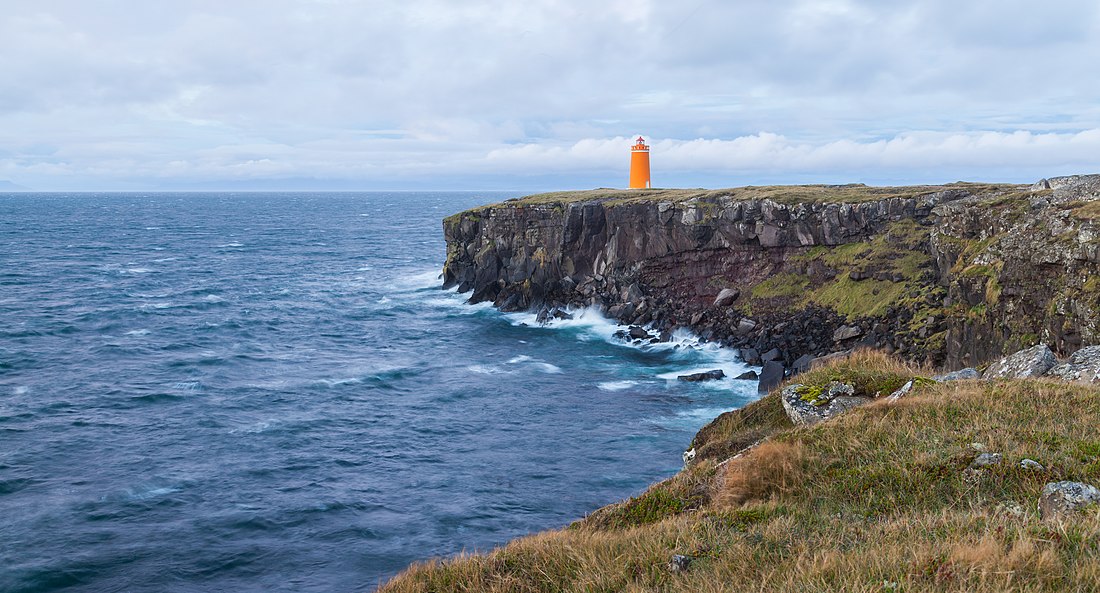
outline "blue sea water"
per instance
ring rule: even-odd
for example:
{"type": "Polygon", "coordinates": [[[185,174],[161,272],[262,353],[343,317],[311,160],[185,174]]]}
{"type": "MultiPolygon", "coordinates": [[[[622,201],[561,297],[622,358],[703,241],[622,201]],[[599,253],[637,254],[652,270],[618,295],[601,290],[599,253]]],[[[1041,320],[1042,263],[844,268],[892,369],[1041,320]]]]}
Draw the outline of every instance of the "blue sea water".
{"type": "Polygon", "coordinates": [[[512,196],[480,193],[211,193],[203,194],[0,194],[0,591],[363,591],[417,560],[492,547],[529,532],[558,527],[674,473],[695,430],[721,411],[742,406],[754,397],[755,385],[741,380],[689,385],[675,380],[677,374],[717,367],[736,374],[746,368],[730,353],[680,337],[679,343],[641,348],[621,343],[596,311],[578,312],[578,319],[540,328],[530,314],[507,315],[440,288],[438,276],[445,252],[440,219],[457,211],[512,196]]]}

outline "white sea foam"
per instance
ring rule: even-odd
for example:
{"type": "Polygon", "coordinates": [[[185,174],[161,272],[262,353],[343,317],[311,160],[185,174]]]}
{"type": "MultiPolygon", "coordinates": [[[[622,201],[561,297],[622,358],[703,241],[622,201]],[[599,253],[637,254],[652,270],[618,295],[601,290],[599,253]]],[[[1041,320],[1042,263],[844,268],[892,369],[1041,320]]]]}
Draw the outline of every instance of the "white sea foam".
{"type": "Polygon", "coordinates": [[[538,362],[533,365],[541,371],[548,374],[560,374],[563,372],[561,368],[555,365],[548,363],[538,362]]]}
{"type": "Polygon", "coordinates": [[[604,391],[614,392],[629,389],[639,384],[639,381],[626,380],[621,381],[611,381],[598,383],[597,388],[604,391]]]}
{"type": "Polygon", "coordinates": [[[529,356],[525,355],[520,355],[508,360],[508,364],[517,364],[529,361],[533,359],[529,356]]]}
{"type": "Polygon", "coordinates": [[[127,332],[123,335],[132,336],[142,336],[148,335],[152,332],[147,329],[138,329],[136,330],[132,330],[127,332]]]}
{"type": "Polygon", "coordinates": [[[213,294],[209,294],[203,297],[203,301],[213,303],[218,303],[226,301],[224,298],[213,294]]]}
{"type": "Polygon", "coordinates": [[[119,271],[120,274],[145,274],[150,273],[154,270],[148,268],[138,267],[128,268],[119,271]]]}
{"type": "Polygon", "coordinates": [[[332,387],[362,383],[362,378],[358,377],[347,377],[349,378],[325,379],[321,379],[316,382],[318,384],[324,385],[328,387],[332,387]]]}
{"type": "Polygon", "coordinates": [[[224,244],[223,244],[216,246],[219,248],[239,248],[245,246],[241,243],[237,242],[232,242],[224,244]]]}
{"type": "Polygon", "coordinates": [[[471,372],[479,374],[492,375],[498,375],[511,374],[514,372],[495,365],[485,365],[477,364],[467,366],[466,369],[471,372]]]}
{"type": "Polygon", "coordinates": [[[14,387],[13,391],[14,395],[24,395],[30,392],[30,387],[23,385],[19,385],[14,387]]]}

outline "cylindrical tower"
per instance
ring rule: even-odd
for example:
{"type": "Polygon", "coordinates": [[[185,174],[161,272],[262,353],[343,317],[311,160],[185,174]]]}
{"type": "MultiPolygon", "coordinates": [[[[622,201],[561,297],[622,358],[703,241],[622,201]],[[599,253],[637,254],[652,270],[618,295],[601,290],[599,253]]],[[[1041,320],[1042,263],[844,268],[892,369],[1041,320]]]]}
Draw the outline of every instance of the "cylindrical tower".
{"type": "Polygon", "coordinates": [[[651,188],[650,170],[649,146],[645,144],[644,139],[639,136],[635,144],[631,149],[631,162],[629,184],[629,188],[651,188]]]}

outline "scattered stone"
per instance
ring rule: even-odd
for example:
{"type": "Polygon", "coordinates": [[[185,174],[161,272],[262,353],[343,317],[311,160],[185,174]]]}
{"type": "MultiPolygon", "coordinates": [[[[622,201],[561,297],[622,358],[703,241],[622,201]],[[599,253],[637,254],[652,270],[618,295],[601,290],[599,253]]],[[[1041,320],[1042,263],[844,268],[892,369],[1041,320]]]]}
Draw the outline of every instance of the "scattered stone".
{"type": "Polygon", "coordinates": [[[646,329],[640,326],[630,326],[628,333],[629,337],[633,339],[647,339],[651,336],[646,329]]]}
{"type": "Polygon", "coordinates": [[[970,449],[977,452],[982,452],[986,451],[987,447],[982,443],[976,442],[970,443],[970,449]]]}
{"type": "Polygon", "coordinates": [[[807,354],[800,357],[792,363],[792,374],[798,374],[809,370],[815,360],[813,356],[807,354]]]}
{"type": "Polygon", "coordinates": [[[1053,366],[1048,372],[1048,376],[1054,376],[1066,381],[1085,383],[1100,383],[1100,346],[1090,346],[1076,351],[1070,357],[1068,361],[1053,366]]]}
{"type": "Polygon", "coordinates": [[[995,511],[1015,517],[1019,518],[1025,516],[1025,509],[1018,503],[1014,501],[1005,501],[1000,503],[995,507],[995,511]]]}
{"type": "Polygon", "coordinates": [[[811,366],[817,366],[826,364],[833,361],[843,360],[849,357],[851,353],[851,349],[843,351],[835,352],[813,359],[811,366]]]}
{"type": "Polygon", "coordinates": [[[744,348],[740,350],[740,356],[743,362],[750,365],[757,366],[762,364],[763,362],[758,351],[752,348],[744,348]]]}
{"type": "Polygon", "coordinates": [[[906,395],[911,392],[914,386],[914,381],[909,379],[904,385],[888,396],[887,401],[894,402],[898,401],[902,397],[906,395]]]}
{"type": "Polygon", "coordinates": [[[968,469],[979,469],[999,464],[1003,461],[1003,456],[999,453],[980,453],[971,463],[968,469]]]}
{"type": "Polygon", "coordinates": [[[783,359],[783,354],[778,348],[774,348],[768,351],[761,356],[762,361],[766,362],[771,361],[777,361],[783,359]]]}
{"type": "Polygon", "coordinates": [[[692,557],[683,555],[673,555],[669,562],[667,567],[670,572],[677,573],[687,571],[693,559],[692,557]]]}
{"type": "Polygon", "coordinates": [[[849,273],[849,278],[854,281],[861,281],[869,278],[869,275],[862,271],[854,270],[849,273]]]}
{"type": "Polygon", "coordinates": [[[1043,375],[1055,365],[1056,361],[1052,351],[1043,343],[1017,352],[990,365],[982,377],[986,379],[1005,378],[1019,378],[1038,377],[1043,375]]]}
{"type": "Polygon", "coordinates": [[[757,322],[751,319],[747,318],[742,318],[739,322],[736,330],[738,334],[743,335],[747,334],[753,331],[757,327],[757,322]]]}
{"type": "Polygon", "coordinates": [[[567,312],[559,308],[555,308],[553,312],[553,317],[560,320],[570,320],[574,319],[573,314],[567,312]]]}
{"type": "Polygon", "coordinates": [[[760,374],[758,388],[758,393],[767,393],[780,384],[785,377],[785,368],[781,363],[774,361],[769,361],[764,363],[763,367],[760,374]]]}
{"type": "Polygon", "coordinates": [[[981,378],[981,373],[972,367],[959,370],[940,375],[933,376],[933,380],[939,382],[946,382],[964,380],[976,380],[981,378]]]}
{"type": "Polygon", "coordinates": [[[1045,471],[1045,467],[1040,463],[1036,461],[1031,459],[1026,458],[1021,460],[1019,466],[1023,469],[1034,471],[1045,471]]]}
{"type": "Polygon", "coordinates": [[[724,371],[720,369],[716,369],[708,371],[685,375],[681,375],[677,377],[679,380],[689,382],[698,382],[721,379],[725,377],[724,371]]]}
{"type": "Polygon", "coordinates": [[[720,291],[713,304],[716,307],[724,307],[732,305],[739,297],[740,293],[739,289],[733,288],[725,288],[720,291]]]}
{"type": "Polygon", "coordinates": [[[800,384],[790,385],[782,390],[780,397],[783,407],[791,421],[796,425],[807,426],[826,420],[855,407],[871,402],[871,398],[854,396],[854,386],[834,381],[814,393],[814,387],[800,384]],[[813,399],[807,400],[813,394],[813,399]]]}
{"type": "Polygon", "coordinates": [[[1038,510],[1041,518],[1045,520],[1056,520],[1069,517],[1089,505],[1100,503],[1100,490],[1093,486],[1083,483],[1068,481],[1046,483],[1038,502],[1038,510]]]}
{"type": "Polygon", "coordinates": [[[698,326],[702,321],[704,317],[704,312],[698,312],[691,317],[690,324],[693,327],[698,326]]]}
{"type": "Polygon", "coordinates": [[[840,342],[857,337],[863,334],[863,330],[858,326],[851,325],[853,326],[843,326],[835,330],[833,334],[833,338],[834,342],[840,342]]]}
{"type": "Polygon", "coordinates": [[[753,370],[750,370],[740,375],[735,378],[737,380],[756,380],[760,377],[757,372],[753,370]]]}

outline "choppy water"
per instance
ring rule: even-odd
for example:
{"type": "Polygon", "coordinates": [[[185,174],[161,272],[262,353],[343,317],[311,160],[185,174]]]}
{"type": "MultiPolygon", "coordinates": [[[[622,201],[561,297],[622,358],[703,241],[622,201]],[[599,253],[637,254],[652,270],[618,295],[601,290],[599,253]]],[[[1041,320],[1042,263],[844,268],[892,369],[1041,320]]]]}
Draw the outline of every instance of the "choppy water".
{"type": "Polygon", "coordinates": [[[446,215],[508,195],[460,193],[281,194],[0,194],[0,591],[367,591],[414,560],[491,547],[523,534],[564,524],[675,472],[695,430],[722,410],[739,407],[754,397],[754,384],[729,380],[705,385],[677,383],[676,373],[722,367],[730,374],[744,369],[727,351],[681,345],[638,349],[614,341],[613,327],[594,314],[550,328],[535,326],[529,315],[505,315],[437,287],[444,250],[440,221],[446,215]]]}

